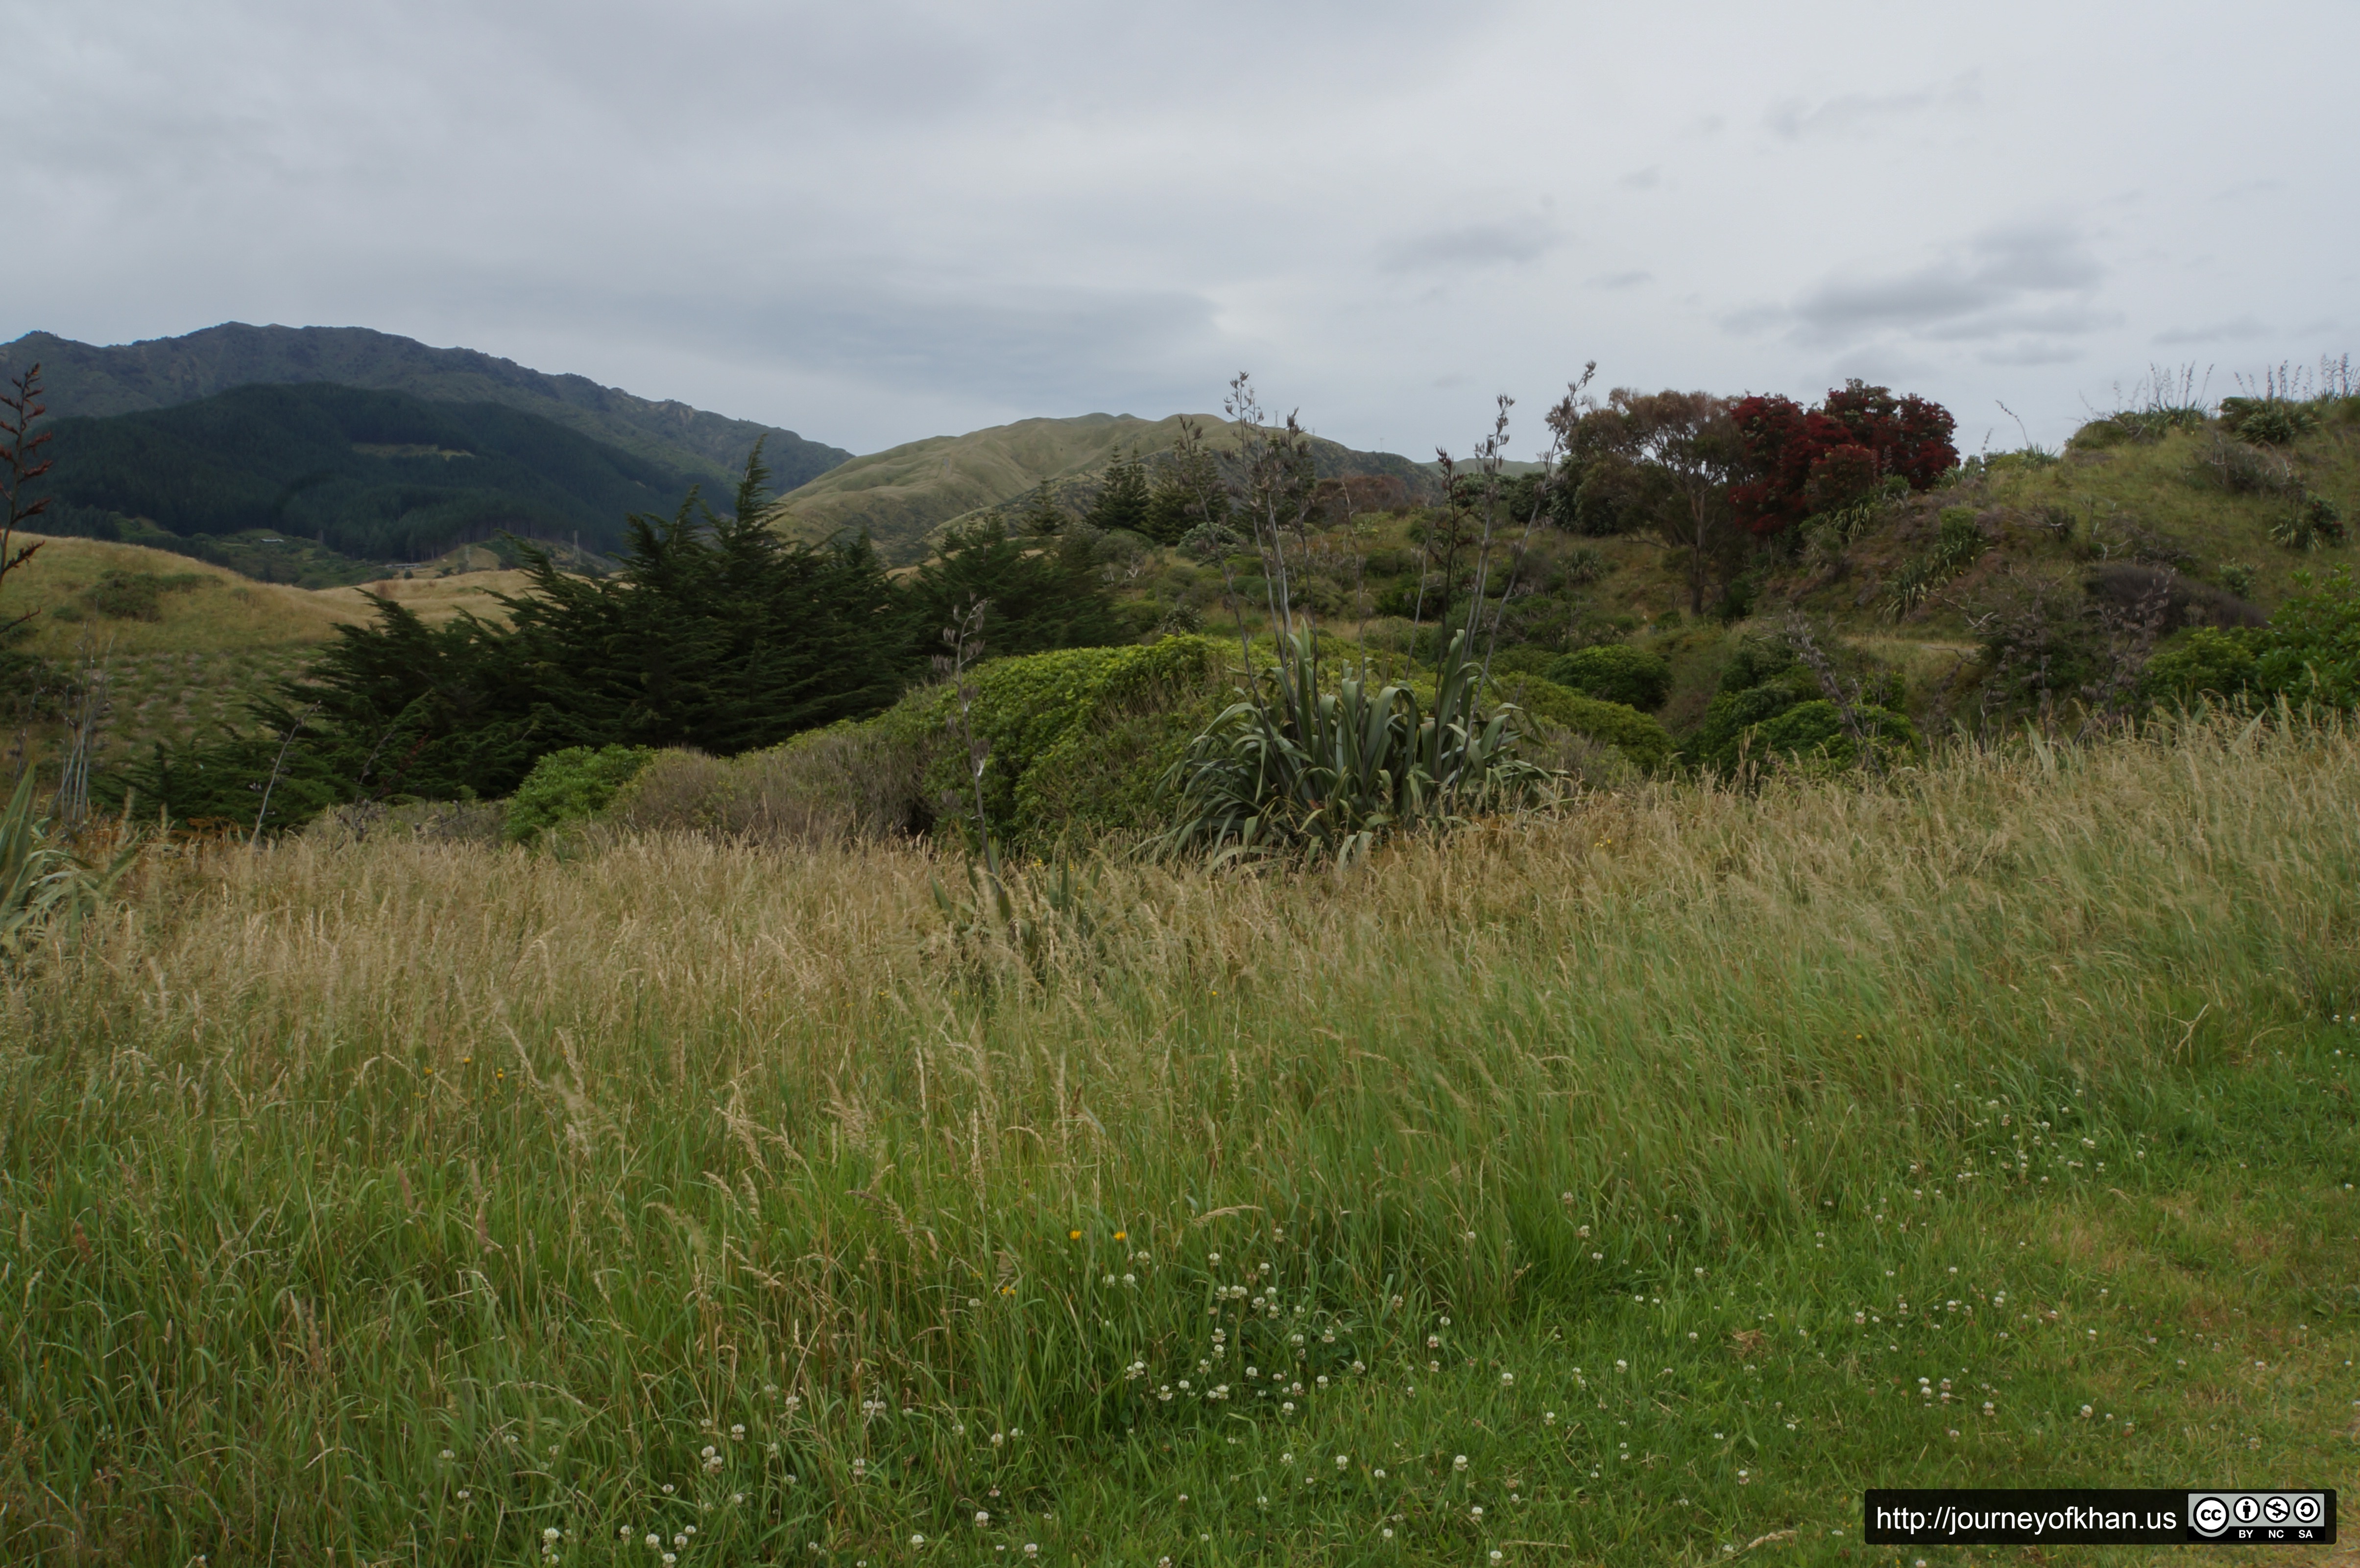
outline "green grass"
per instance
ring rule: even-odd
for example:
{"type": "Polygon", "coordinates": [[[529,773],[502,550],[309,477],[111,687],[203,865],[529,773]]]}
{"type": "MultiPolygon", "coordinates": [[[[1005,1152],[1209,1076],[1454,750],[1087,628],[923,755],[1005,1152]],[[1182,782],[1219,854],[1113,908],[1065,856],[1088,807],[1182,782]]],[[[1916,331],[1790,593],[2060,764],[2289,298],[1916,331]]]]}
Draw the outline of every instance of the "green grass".
{"type": "Polygon", "coordinates": [[[765,852],[665,837],[547,854],[394,837],[154,851],[117,915],[5,981],[0,1032],[0,1557],[40,1563],[533,1563],[553,1528],[561,1562],[662,1566],[650,1531],[685,1565],[725,1563],[1063,1563],[1718,1562],[1733,1547],[1816,1563],[1906,1561],[1859,1544],[1864,1484],[2353,1484],[2359,1472],[2359,1036],[2360,735],[2202,728],[2085,749],[1961,755],[1873,784],[1776,782],[1752,795],[1666,786],[1395,846],[1349,876],[1233,877],[1120,863],[1085,866],[1061,912],[1023,873],[1014,891],[1040,940],[1024,953],[944,920],[933,890],[960,869],[913,848],[765,852]]]}

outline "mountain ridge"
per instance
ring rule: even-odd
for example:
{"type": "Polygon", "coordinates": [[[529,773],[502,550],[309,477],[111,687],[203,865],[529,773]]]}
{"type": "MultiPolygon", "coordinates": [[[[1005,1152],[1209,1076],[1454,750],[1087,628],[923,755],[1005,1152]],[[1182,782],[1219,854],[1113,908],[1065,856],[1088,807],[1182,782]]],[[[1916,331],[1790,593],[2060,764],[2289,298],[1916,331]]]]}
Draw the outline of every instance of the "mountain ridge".
{"type": "Polygon", "coordinates": [[[673,400],[652,400],[574,375],[541,372],[477,350],[433,347],[406,337],[361,327],[288,327],[229,322],[184,334],[117,345],[93,345],[37,330],[0,346],[0,373],[16,374],[40,363],[52,417],[104,416],[177,407],[246,385],[327,384],[404,393],[435,402],[498,403],[546,419],[628,452],[682,470],[708,485],[733,485],[756,439],[765,440],[764,457],[781,489],[802,485],[855,455],[781,428],[710,412],[673,400]]]}
{"type": "Polygon", "coordinates": [[[126,519],[151,524],[185,541],[216,539],[250,530],[297,534],[357,561],[411,561],[506,531],[550,540],[576,537],[603,550],[620,543],[627,515],[670,512],[695,476],[505,403],[430,400],[399,391],[310,384],[247,384],[190,403],[108,416],[70,416],[54,420],[49,487],[72,531],[109,533],[126,519]]]}

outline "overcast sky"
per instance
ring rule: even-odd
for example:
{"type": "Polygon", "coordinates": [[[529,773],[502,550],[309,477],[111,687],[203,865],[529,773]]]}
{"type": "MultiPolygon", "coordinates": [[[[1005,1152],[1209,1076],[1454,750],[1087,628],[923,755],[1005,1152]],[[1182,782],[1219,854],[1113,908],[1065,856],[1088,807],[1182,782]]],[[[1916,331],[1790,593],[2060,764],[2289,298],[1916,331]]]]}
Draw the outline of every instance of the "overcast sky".
{"type": "Polygon", "coordinates": [[[782,425],[858,452],[1037,414],[1211,409],[1239,368],[1326,436],[1420,456],[1470,445],[1500,391],[1519,398],[1518,456],[1535,444],[1543,406],[1591,357],[1602,383],[1816,394],[1850,375],[1936,396],[1958,413],[1962,449],[2021,443],[2004,401],[2050,443],[2158,363],[2212,367],[2215,395],[2266,365],[2360,350],[2360,225],[2351,105],[2360,4],[1408,4],[1380,0],[1144,5],[366,0],[0,0],[10,51],[0,340],[37,327],[99,343],[175,334],[224,321],[370,326],[782,425]]]}

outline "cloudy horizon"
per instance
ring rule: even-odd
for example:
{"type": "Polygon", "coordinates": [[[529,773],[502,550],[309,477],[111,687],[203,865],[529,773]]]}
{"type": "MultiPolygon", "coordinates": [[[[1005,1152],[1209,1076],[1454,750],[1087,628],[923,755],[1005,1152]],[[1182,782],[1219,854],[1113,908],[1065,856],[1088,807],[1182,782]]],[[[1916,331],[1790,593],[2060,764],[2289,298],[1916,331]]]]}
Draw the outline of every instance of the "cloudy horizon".
{"type": "Polygon", "coordinates": [[[2341,73],[2360,43],[2360,9],[2315,5],[2119,7],[1991,5],[1934,16],[1841,4],[1797,16],[1742,6],[1338,4],[1124,10],[1082,5],[447,3],[322,7],[251,0],[192,8],[123,0],[53,8],[0,0],[17,53],[17,156],[1,178],[18,241],[0,259],[0,340],[38,329],[98,343],[175,335],[224,321],[370,327],[782,426],[858,452],[1036,415],[1209,410],[1237,369],[1334,440],[1418,456],[1468,448],[1501,392],[1519,398],[1517,456],[1536,443],[1541,408],[1592,358],[1602,384],[1818,394],[1852,375],[1938,397],[1957,412],[1961,449],[2057,441],[2158,365],[2192,365],[2216,396],[2267,366],[2352,350],[2355,277],[2341,73]]]}

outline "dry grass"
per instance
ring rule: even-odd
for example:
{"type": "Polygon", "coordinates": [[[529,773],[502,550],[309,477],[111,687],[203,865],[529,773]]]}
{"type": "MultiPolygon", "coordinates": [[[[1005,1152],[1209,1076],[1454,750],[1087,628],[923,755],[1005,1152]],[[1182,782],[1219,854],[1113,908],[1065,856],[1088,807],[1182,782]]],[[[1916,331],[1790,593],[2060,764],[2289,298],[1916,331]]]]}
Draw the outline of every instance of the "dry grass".
{"type": "Polygon", "coordinates": [[[2329,1367],[2349,1355],[2349,1196],[2314,1188],[2316,1172],[2359,1165],[2327,1020],[2360,1004],[2360,735],[2205,727],[2083,751],[1967,755],[1880,783],[1637,792],[1393,849],[1349,875],[1223,878],[1135,864],[1020,877],[1012,931],[967,909],[963,869],[915,847],[770,849],[658,834],[567,855],[391,839],[158,852],[118,918],[0,993],[0,1262],[21,1314],[0,1333],[0,1541],[67,1559],[520,1560],[558,1527],[568,1561],[654,1562],[617,1530],[698,1522],[693,1561],[920,1560],[912,1532],[981,1561],[1032,1536],[1058,1561],[1371,1553],[1390,1518],[1404,1562],[1476,1562],[1494,1541],[1560,1541],[1601,1561],[1644,1539],[1689,1562],[1805,1520],[1822,1545],[1863,1484],[2155,1478],[2331,1452],[2329,1367]],[[2206,1425],[2167,1419],[2194,1386],[2231,1387],[2233,1347],[2179,1373],[2108,1313],[2229,1313],[2291,1359],[2206,1425]],[[1989,1422],[1876,1395],[1924,1365],[2007,1388],[1989,1422]],[[2223,1207],[2215,1163],[2283,1161],[2268,1226],[2223,1207]],[[2171,1260],[2226,1227],[2255,1251],[2183,1284],[2171,1260]],[[1984,1302],[1980,1323],[1895,1313],[1894,1295],[1984,1302]],[[2004,1335],[1998,1290],[2060,1312],[2004,1335]],[[1768,1336],[1743,1365],[1723,1349],[1739,1332],[1768,1336]],[[2122,1429],[2070,1419],[2103,1396],[2122,1429]]]}
{"type": "Polygon", "coordinates": [[[119,657],[272,649],[326,641],[335,625],[358,618],[322,594],[284,585],[258,583],[220,567],[143,547],[74,538],[49,538],[30,565],[9,578],[9,615],[37,607],[45,612],[34,623],[30,648],[51,656],[71,657],[86,644],[107,646],[119,657]],[[150,621],[91,616],[75,622],[59,618],[53,611],[73,605],[80,595],[109,571],[169,577],[194,576],[196,584],[158,597],[159,619],[150,621]]]}

